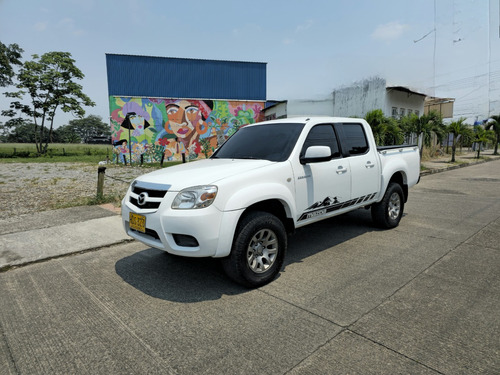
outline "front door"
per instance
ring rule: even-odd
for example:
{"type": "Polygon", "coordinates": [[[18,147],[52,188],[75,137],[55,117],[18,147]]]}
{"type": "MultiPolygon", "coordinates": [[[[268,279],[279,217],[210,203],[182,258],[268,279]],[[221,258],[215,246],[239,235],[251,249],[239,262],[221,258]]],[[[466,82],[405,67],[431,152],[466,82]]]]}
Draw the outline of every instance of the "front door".
{"type": "Polygon", "coordinates": [[[301,226],[333,214],[338,211],[343,209],[350,200],[351,174],[349,163],[347,159],[341,157],[336,135],[332,124],[321,124],[313,127],[310,131],[304,144],[301,152],[301,156],[305,154],[306,149],[311,146],[327,146],[331,148],[332,159],[328,161],[311,163],[303,165],[297,162],[295,170],[298,172],[295,174],[296,182],[297,226],[301,226]]]}

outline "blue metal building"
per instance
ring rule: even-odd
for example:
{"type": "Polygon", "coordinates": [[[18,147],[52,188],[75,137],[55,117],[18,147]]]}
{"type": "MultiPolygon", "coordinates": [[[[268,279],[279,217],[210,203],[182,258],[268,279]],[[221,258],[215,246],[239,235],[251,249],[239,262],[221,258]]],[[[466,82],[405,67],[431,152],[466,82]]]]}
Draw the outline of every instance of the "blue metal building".
{"type": "Polygon", "coordinates": [[[222,99],[229,100],[243,100],[266,101],[266,63],[193,59],[112,54],[106,54],[106,59],[109,96],[157,97],[164,98],[222,99]]]}

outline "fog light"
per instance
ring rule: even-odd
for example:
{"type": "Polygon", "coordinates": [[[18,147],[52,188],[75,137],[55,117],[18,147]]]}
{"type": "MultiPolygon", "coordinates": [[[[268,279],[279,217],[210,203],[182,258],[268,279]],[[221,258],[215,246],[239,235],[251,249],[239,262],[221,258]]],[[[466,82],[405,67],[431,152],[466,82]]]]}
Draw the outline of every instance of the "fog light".
{"type": "Polygon", "coordinates": [[[197,247],[200,245],[199,244],[195,237],[187,235],[179,234],[173,234],[174,241],[175,241],[178,246],[187,247],[197,247]]]}

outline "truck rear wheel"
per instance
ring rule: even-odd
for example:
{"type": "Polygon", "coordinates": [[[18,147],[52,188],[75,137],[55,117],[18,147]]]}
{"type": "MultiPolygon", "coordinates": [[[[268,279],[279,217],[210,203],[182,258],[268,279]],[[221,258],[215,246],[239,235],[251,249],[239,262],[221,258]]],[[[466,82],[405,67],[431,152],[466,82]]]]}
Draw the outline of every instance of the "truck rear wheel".
{"type": "Polygon", "coordinates": [[[222,264],[225,272],[234,281],[247,287],[258,287],[266,284],[273,280],[279,272],[283,264],[285,252],[287,245],[287,236],[283,223],[275,216],[266,212],[252,212],[244,217],[238,226],[230,255],[222,260],[222,264]]]}
{"type": "Polygon", "coordinates": [[[403,214],[404,206],[404,196],[402,187],[397,183],[391,182],[388,187],[381,202],[374,204],[371,209],[372,219],[375,225],[382,228],[389,229],[398,226],[403,214]]]}

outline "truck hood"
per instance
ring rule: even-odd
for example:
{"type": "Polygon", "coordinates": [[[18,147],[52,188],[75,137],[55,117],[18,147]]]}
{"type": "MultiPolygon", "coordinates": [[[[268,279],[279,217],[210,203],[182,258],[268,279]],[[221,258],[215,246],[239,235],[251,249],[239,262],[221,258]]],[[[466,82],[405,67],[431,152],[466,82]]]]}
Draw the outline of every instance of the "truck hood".
{"type": "Polygon", "coordinates": [[[170,167],[155,171],[141,176],[136,179],[138,181],[159,184],[171,185],[169,191],[179,191],[185,188],[194,186],[215,184],[219,181],[223,179],[245,173],[249,171],[271,165],[276,163],[266,160],[220,159],[206,159],[198,161],[191,162],[170,167]]]}

